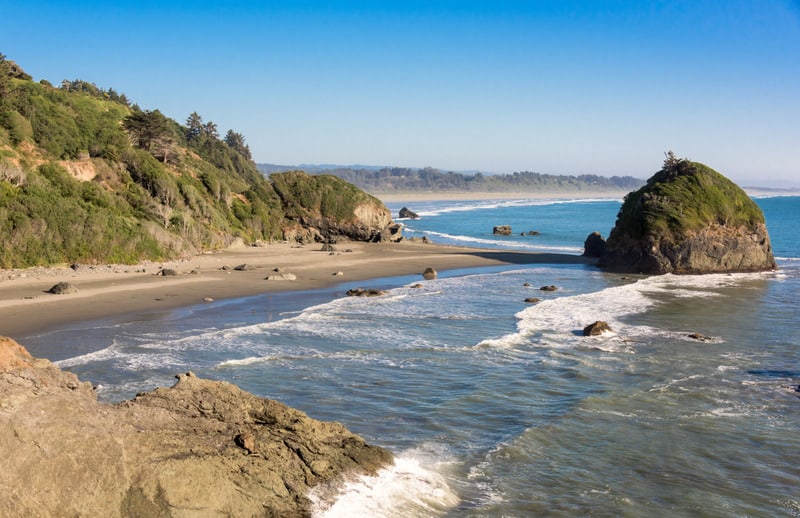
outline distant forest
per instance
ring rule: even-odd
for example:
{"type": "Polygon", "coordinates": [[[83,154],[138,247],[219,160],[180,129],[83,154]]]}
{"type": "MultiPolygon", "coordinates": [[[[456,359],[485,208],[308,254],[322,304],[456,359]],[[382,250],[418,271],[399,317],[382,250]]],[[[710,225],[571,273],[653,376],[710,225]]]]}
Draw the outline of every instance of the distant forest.
{"type": "Polygon", "coordinates": [[[547,192],[565,191],[570,192],[582,191],[586,192],[607,191],[633,191],[645,184],[644,180],[628,176],[617,176],[607,177],[595,175],[556,175],[525,171],[508,174],[496,174],[448,172],[429,167],[418,169],[395,167],[377,167],[355,166],[351,167],[331,166],[281,166],[269,164],[258,164],[259,169],[265,174],[295,169],[301,169],[310,174],[332,174],[370,193],[427,192],[547,192]]]}

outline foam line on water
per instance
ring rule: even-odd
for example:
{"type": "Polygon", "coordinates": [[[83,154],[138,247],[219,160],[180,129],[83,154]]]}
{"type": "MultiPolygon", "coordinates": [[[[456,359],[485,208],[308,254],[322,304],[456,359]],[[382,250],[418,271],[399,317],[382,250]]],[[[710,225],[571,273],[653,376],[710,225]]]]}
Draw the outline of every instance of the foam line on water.
{"type": "Polygon", "coordinates": [[[715,289],[740,286],[745,282],[762,278],[770,274],[756,273],[752,274],[721,274],[686,276],[666,275],[644,278],[632,283],[583,294],[562,297],[546,300],[517,313],[517,332],[500,337],[482,341],[477,347],[514,348],[531,343],[535,345],[556,348],[589,347],[610,352],[634,352],[632,345],[639,337],[657,334],[680,336],[676,330],[660,330],[647,326],[637,326],[624,323],[622,317],[644,313],[656,304],[658,299],[663,296],[703,298],[721,295],[715,289]],[[597,337],[582,337],[582,331],[585,326],[596,321],[606,321],[613,331],[597,337]]]}
{"type": "MultiPolygon", "coordinates": [[[[540,245],[516,241],[506,240],[489,239],[462,235],[455,235],[432,231],[420,231],[419,233],[459,242],[514,248],[533,250],[573,253],[582,253],[584,249],[577,247],[570,247],[556,246],[540,245]]],[[[410,229],[412,233],[417,233],[417,231],[410,229]]]]}

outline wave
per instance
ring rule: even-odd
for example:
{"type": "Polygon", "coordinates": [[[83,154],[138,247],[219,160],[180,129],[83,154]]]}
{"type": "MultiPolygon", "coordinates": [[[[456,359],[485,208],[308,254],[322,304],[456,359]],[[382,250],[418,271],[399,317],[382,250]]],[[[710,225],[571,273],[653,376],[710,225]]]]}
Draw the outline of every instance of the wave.
{"type": "Polygon", "coordinates": [[[434,460],[416,450],[399,455],[391,466],[383,469],[373,476],[362,476],[337,486],[327,486],[314,488],[308,495],[312,503],[312,516],[319,518],[352,517],[356,510],[359,517],[389,517],[396,516],[413,517],[417,516],[424,517],[442,516],[459,503],[459,498],[449,485],[441,469],[446,462],[434,460]]]}
{"type": "Polygon", "coordinates": [[[450,240],[452,241],[485,245],[502,248],[515,248],[536,251],[546,251],[579,254],[583,252],[583,247],[573,247],[538,245],[516,241],[507,240],[489,239],[463,235],[455,235],[432,231],[417,231],[413,229],[407,229],[411,233],[419,233],[450,240]]]}
{"type": "Polygon", "coordinates": [[[667,295],[680,298],[704,298],[720,296],[715,290],[721,288],[739,286],[748,281],[769,277],[771,273],[719,274],[688,276],[665,275],[645,278],[628,284],[606,288],[598,291],[546,300],[517,313],[517,331],[498,338],[486,339],[475,347],[515,348],[529,344],[551,348],[566,348],[585,347],[611,352],[634,352],[636,344],[655,334],[677,339],[689,339],[680,330],[658,329],[649,326],[633,325],[624,321],[625,317],[645,313],[667,295]],[[596,321],[604,321],[608,323],[612,331],[593,337],[584,337],[582,332],[584,327],[596,321]]]}

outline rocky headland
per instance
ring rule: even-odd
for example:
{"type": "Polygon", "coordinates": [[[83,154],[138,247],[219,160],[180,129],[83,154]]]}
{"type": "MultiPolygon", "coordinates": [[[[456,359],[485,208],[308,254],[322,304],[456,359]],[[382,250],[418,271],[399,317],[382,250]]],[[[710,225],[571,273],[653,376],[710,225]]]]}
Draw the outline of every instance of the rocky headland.
{"type": "Polygon", "coordinates": [[[159,388],[118,404],[98,403],[92,385],[44,360],[34,358],[12,339],[0,337],[0,453],[5,462],[0,474],[0,513],[4,516],[98,516],[117,517],[224,516],[309,516],[310,506],[306,491],[319,484],[333,482],[349,474],[371,474],[392,462],[392,455],[386,450],[372,446],[337,423],[321,422],[278,402],[254,396],[229,383],[201,379],[190,373],[180,375],[172,388],[159,388]]]}
{"type": "Polygon", "coordinates": [[[649,179],[644,187],[627,195],[618,215],[616,223],[607,240],[599,262],[600,266],[615,272],[655,274],[694,274],[765,271],[775,269],[776,265],[763,213],[758,206],[742,189],[719,173],[702,164],[684,159],[677,159],[670,151],[662,169],[649,179]]]}

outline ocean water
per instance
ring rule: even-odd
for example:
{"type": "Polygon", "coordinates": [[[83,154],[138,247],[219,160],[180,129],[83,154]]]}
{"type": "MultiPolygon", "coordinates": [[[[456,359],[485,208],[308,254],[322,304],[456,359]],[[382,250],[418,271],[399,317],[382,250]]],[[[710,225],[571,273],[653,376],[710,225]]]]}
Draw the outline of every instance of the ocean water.
{"type": "MultiPolygon", "coordinates": [[[[352,283],[321,291],[266,295],[163,312],[78,324],[62,331],[23,338],[28,349],[97,384],[101,399],[116,401],[158,386],[172,385],[174,373],[192,370],[201,376],[230,381],[251,392],[282,401],[320,419],[335,420],[397,455],[396,464],[377,475],[317,489],[312,496],[317,516],[413,517],[642,516],[800,516],[800,310],[800,242],[794,238],[800,210],[800,196],[757,199],[765,213],[779,267],[776,272],[730,275],[641,277],[610,274],[582,265],[519,265],[447,272],[415,289],[419,276],[383,279],[357,285],[391,289],[387,296],[370,299],[344,297],[352,283]],[[581,337],[582,327],[597,320],[608,321],[613,332],[597,337],[581,337]],[[541,285],[557,285],[556,292],[539,291],[541,285]],[[525,304],[526,297],[540,297],[538,304],[525,304]],[[701,332],[705,342],[688,337],[701,332]]],[[[596,229],[607,236],[620,205],[619,200],[489,201],[474,202],[428,202],[409,205],[422,218],[406,222],[406,236],[429,236],[434,242],[495,248],[580,254],[585,236],[596,229]],[[492,236],[493,225],[511,224],[513,236],[492,236]]]]}

